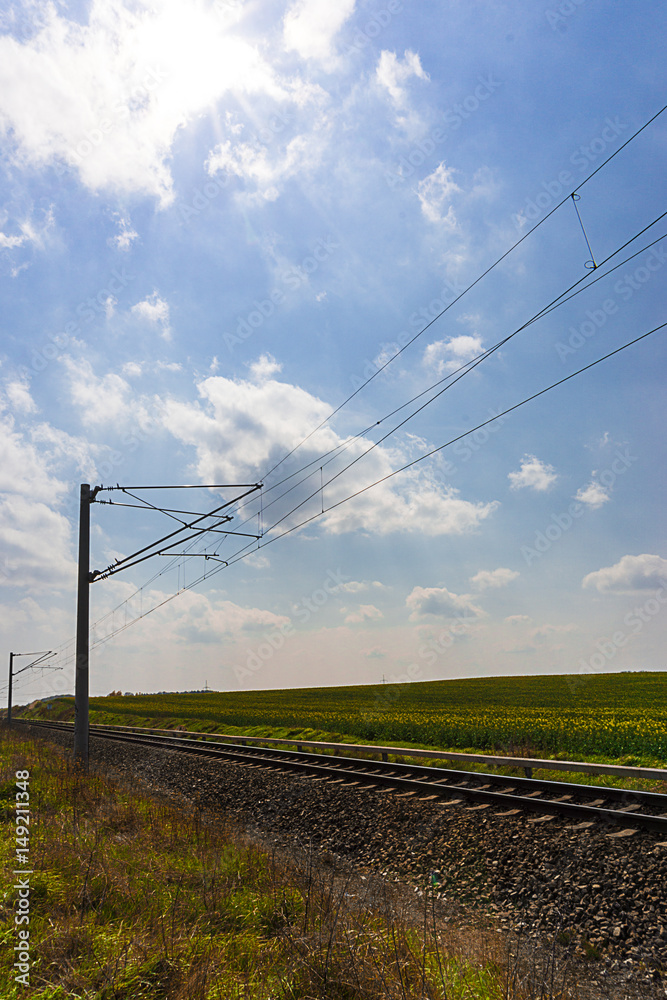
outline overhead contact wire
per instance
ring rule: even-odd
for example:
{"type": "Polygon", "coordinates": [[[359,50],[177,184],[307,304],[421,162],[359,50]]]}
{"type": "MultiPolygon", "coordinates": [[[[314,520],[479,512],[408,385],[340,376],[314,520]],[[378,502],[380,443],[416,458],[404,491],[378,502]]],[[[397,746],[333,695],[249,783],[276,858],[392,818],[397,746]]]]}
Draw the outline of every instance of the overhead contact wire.
{"type": "Polygon", "coordinates": [[[496,267],[524,241],[553,215],[575,193],[585,186],[588,182],[667,109],[666,104],[620,146],[611,154],[574,189],[574,191],[567,195],[530,229],[457,296],[449,304],[367,379],[277,463],[264,475],[265,479],[345,406],[427,330],[496,267]]]}
{"type": "MultiPolygon", "coordinates": [[[[659,331],[667,326],[667,322],[661,324],[541,390],[533,394],[501,412],[482,422],[384,476],[331,505],[322,512],[318,512],[262,543],[261,548],[281,539],[373,488],[429,458],[467,436],[488,425],[557,387],[659,331]]],[[[221,566],[208,575],[210,577],[247,557],[250,553],[245,546],[230,558],[227,566],[221,566]]],[[[173,600],[177,595],[173,594],[141,616],[144,617],[173,600]]],[[[131,621],[101,641],[105,641],[132,625],[131,621]]],[[[191,589],[206,577],[202,576],[189,584],[186,589],[191,589]]]]}
{"type": "MultiPolygon", "coordinates": [[[[563,297],[567,296],[569,292],[589,276],[585,275],[558,296],[521,326],[503,338],[476,359],[470,362],[468,367],[463,371],[451,382],[443,388],[381,437],[370,445],[363,453],[355,458],[331,477],[324,485],[328,485],[341,476],[360,460],[365,457],[388,438],[441,396],[462,378],[521,332],[541,318],[547,313],[562,304],[563,297]]],[[[311,494],[289,511],[271,527],[275,527],[314,497],[320,490],[314,490],[311,494]]],[[[607,257],[599,266],[601,267],[619,253],[627,243],[607,257]]],[[[662,212],[662,215],[656,218],[650,225],[653,225],[667,214],[662,212]]],[[[607,277],[616,268],[614,268],[601,277],[607,277]]],[[[422,394],[432,390],[433,386],[422,394]]],[[[592,281],[584,288],[588,288],[592,281]]],[[[638,238],[639,233],[633,239],[638,238]]]]}
{"type": "MultiPolygon", "coordinates": [[[[324,510],[325,514],[382,483],[407,470],[434,455],[472,433],[488,425],[577,376],[633,345],[641,341],[667,326],[665,322],[578,370],[537,392],[499,413],[415,459],[328,507],[324,510]]],[[[266,546],[323,515],[318,513],[264,543],[266,546]]],[[[235,561],[231,559],[230,566],[235,561]]]]}
{"type": "MultiPolygon", "coordinates": [[[[352,438],[333,449],[314,459],[301,469],[275,484],[267,489],[267,492],[287,481],[306,469],[311,465],[314,465],[325,457],[333,453],[333,457],[328,460],[334,460],[336,452],[340,452],[348,447],[357,439],[363,436],[370,430],[377,426],[386,419],[398,412],[406,406],[420,398],[434,388],[453,377],[458,372],[466,369],[475,362],[483,359],[487,356],[489,352],[484,352],[475,359],[463,366],[455,372],[448,375],[423,391],[402,405],[371,424],[352,438]]],[[[581,288],[569,295],[567,293],[588,276],[586,275],[558,297],[552,301],[552,303],[539,312],[530,320],[516,331],[517,332],[525,328],[538,319],[551,312],[583,291],[585,291],[593,284],[607,277],[616,270],[663,239],[667,234],[664,234],[640,249],[603,274],[597,276],[581,288]]],[[[109,611],[94,623],[93,627],[97,627],[110,617],[111,617],[126,604],[129,603],[144,589],[165,573],[177,563],[179,559],[173,559],[170,563],[139,588],[127,599],[115,608],[109,611]]],[[[664,217],[667,213],[665,212],[623,244],[603,261],[601,263],[598,268],[602,267],[614,256],[654,225],[658,221],[664,217]]],[[[120,630],[115,630],[109,635],[102,638],[93,644],[95,646],[107,641],[119,632],[123,630],[127,626],[123,626],[120,630]]],[[[205,574],[198,580],[193,581],[191,585],[183,589],[189,589],[194,586],[203,579],[207,578],[220,570],[215,569],[212,573],[205,574]]],[[[58,651],[60,656],[60,649],[63,653],[68,646],[72,646],[73,640],[70,639],[67,643],[62,644],[58,651]]],[[[262,504],[263,511],[285,495],[287,491],[264,507],[262,504]]],[[[262,536],[266,531],[271,531],[279,522],[271,528],[262,530],[262,536]]],[[[250,546],[246,546],[237,551],[241,553],[250,546]]],[[[509,338],[504,338],[496,347],[505,342],[509,338]]],[[[191,544],[192,548],[196,543],[196,538],[191,544]]],[[[182,511],[182,513],[195,513],[191,512],[182,511]]],[[[140,620],[140,618],[135,618],[134,621],[140,620]]],[[[247,502],[240,507],[246,506],[247,502]]],[[[232,556],[232,561],[236,561],[232,556]]],[[[158,607],[162,606],[163,601],[158,607]]],[[[320,511],[321,515],[324,511],[320,511]]]]}

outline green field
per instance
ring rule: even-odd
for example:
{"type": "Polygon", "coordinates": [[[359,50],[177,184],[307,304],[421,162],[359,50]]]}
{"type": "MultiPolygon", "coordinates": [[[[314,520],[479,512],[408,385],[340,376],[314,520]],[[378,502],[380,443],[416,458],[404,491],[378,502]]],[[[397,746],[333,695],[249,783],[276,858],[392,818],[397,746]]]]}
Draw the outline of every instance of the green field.
{"type": "MultiPolygon", "coordinates": [[[[626,763],[664,766],[667,761],[667,671],[583,675],[519,676],[364,686],[265,691],[119,696],[90,699],[91,721],[172,727],[179,724],[191,729],[239,731],[257,735],[294,736],[415,745],[423,747],[622,761],[626,763]]],[[[43,702],[25,715],[73,717],[72,699],[56,699],[49,714],[43,702]]]]}

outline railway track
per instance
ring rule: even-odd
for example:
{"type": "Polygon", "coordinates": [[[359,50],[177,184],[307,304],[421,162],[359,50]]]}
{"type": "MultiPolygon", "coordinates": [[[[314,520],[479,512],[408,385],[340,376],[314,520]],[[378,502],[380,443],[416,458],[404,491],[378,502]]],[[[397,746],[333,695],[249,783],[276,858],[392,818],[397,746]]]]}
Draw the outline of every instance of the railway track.
{"type": "MultiPolygon", "coordinates": [[[[575,783],[472,772],[404,763],[391,763],[376,760],[254,746],[250,747],[224,742],[224,738],[162,730],[141,731],[127,727],[90,725],[90,735],[114,741],[177,751],[255,767],[308,775],[315,779],[350,787],[373,788],[426,799],[442,799],[444,804],[490,810],[490,815],[510,816],[526,810],[544,817],[564,816],[579,820],[582,825],[595,823],[610,827],[643,828],[667,835],[667,795],[602,786],[586,786],[575,783]]],[[[73,732],[73,723],[13,719],[12,723],[63,732],[73,732]]]]}

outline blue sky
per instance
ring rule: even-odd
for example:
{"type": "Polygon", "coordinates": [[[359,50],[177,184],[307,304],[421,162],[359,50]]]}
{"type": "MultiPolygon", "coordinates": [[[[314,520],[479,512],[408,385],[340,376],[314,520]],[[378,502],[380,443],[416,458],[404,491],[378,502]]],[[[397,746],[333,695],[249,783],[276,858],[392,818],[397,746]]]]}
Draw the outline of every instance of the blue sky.
{"type": "MultiPolygon", "coordinates": [[[[584,185],[584,181],[665,104],[665,11],[653,2],[403,2],[219,0],[4,4],[0,18],[1,235],[0,468],[0,571],[2,631],[6,650],[58,649],[58,672],[22,676],[24,696],[72,690],[79,485],[264,483],[263,496],[234,507],[230,528],[263,537],[205,536],[185,558],[157,557],[91,587],[91,692],[263,688],[487,675],[663,669],[667,567],[664,527],[664,335],[661,331],[394,477],[387,475],[663,322],[667,221],[658,222],[594,273],[573,200],[545,218],[573,190],[596,265],[605,260],[665,211],[666,111],[584,185]],[[469,370],[469,365],[581,279],[580,292],[469,370]],[[451,387],[395,431],[395,426],[438,390],[385,420],[385,416],[449,375],[451,387]],[[469,292],[462,292],[541,220],[546,220],[469,292]],[[446,308],[440,317],[377,375],[383,364],[446,308]],[[328,419],[372,375],[371,382],[328,419]]],[[[174,522],[159,513],[93,505],[91,565],[102,569],[169,531],[174,522]]],[[[204,512],[237,494],[202,490],[144,494],[162,506],[204,512]]]]}

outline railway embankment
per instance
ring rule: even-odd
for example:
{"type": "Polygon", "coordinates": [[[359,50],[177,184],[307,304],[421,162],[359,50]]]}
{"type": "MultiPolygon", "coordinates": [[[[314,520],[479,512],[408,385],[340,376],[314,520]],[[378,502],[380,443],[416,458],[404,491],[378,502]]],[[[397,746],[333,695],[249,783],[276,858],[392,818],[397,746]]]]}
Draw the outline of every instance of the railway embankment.
{"type": "MultiPolygon", "coordinates": [[[[500,817],[494,808],[345,785],[244,765],[210,761],[193,755],[108,742],[91,735],[91,768],[100,766],[123,777],[136,777],[156,790],[171,792],[196,808],[233,817],[261,840],[290,841],[316,851],[324,864],[329,857],[349,859],[361,870],[377,873],[390,880],[414,886],[419,892],[433,891],[454,915],[464,910],[521,935],[527,942],[567,949],[595,968],[601,984],[619,976],[628,980],[627,997],[664,997],[667,980],[667,844],[663,835],[641,830],[581,823],[562,817],[544,818],[519,811],[500,817]]],[[[71,735],[50,733],[49,738],[70,746],[71,735]]],[[[601,997],[621,994],[600,992],[601,997]]]]}

